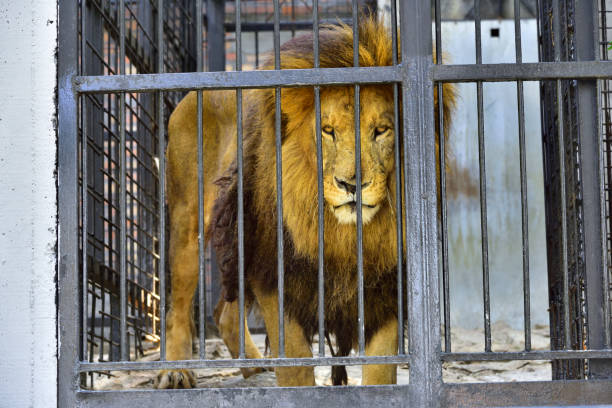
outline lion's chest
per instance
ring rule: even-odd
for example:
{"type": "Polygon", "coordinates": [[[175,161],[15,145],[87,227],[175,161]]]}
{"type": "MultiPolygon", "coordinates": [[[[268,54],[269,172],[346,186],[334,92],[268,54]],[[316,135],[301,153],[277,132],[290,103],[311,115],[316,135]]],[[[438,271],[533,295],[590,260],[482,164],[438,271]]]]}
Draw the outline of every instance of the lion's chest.
{"type": "MultiPolygon", "coordinates": [[[[285,239],[283,259],[284,269],[284,302],[287,315],[296,319],[305,330],[307,336],[313,336],[318,330],[319,269],[318,262],[295,255],[291,239],[285,239]]],[[[331,334],[340,334],[354,341],[357,337],[358,297],[357,270],[355,266],[349,267],[326,262],[323,269],[323,290],[325,327],[331,334]]],[[[397,286],[395,268],[386,271],[364,274],[364,298],[366,331],[370,332],[398,312],[396,300],[397,286]]],[[[257,261],[251,264],[252,273],[265,278],[267,288],[272,292],[278,288],[276,252],[264,246],[260,246],[257,261]],[[262,268],[266,269],[264,274],[262,268]]]]}

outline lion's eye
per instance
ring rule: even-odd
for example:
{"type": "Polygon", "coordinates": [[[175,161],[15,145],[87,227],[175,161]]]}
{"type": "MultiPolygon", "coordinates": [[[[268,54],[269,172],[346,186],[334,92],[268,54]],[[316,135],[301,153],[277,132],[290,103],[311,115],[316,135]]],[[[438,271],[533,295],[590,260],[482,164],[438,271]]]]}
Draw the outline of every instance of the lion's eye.
{"type": "Polygon", "coordinates": [[[383,126],[381,127],[376,127],[374,131],[374,137],[375,139],[382,135],[386,134],[389,129],[389,127],[383,126]]]}
{"type": "Polygon", "coordinates": [[[322,132],[332,138],[332,140],[335,140],[335,137],[334,128],[330,126],[325,126],[322,128],[322,132]]]}

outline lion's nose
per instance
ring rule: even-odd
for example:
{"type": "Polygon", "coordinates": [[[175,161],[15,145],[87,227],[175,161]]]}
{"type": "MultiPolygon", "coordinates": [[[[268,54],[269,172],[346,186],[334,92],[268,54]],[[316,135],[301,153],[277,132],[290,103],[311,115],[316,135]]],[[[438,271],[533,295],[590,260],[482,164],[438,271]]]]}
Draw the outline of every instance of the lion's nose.
{"type": "MultiPolygon", "coordinates": [[[[355,177],[352,178],[348,180],[339,179],[338,177],[334,177],[337,186],[341,189],[346,191],[351,194],[355,194],[356,192],[356,184],[354,183],[355,179],[355,177]]],[[[362,190],[368,187],[371,183],[372,182],[366,182],[361,185],[362,190]]]]}

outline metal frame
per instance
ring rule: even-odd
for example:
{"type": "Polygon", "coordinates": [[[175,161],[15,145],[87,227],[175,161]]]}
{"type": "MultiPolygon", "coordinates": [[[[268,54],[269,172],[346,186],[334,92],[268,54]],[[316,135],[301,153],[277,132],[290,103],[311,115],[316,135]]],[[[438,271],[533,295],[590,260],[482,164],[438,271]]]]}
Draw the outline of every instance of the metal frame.
{"type": "MultiPolygon", "coordinates": [[[[610,359],[609,339],[601,344],[591,340],[587,351],[558,350],[542,352],[496,353],[490,351],[490,331],[485,331],[485,351],[481,353],[452,353],[449,338],[444,354],[441,350],[438,279],[438,241],[436,171],[434,103],[434,84],[441,95],[443,82],[477,81],[481,101],[482,82],[556,79],[558,90],[561,79],[580,79],[579,96],[587,108],[580,108],[583,178],[593,177],[583,190],[585,222],[584,228],[589,316],[598,308],[598,278],[604,271],[600,160],[601,148],[596,127],[598,111],[594,94],[596,79],[612,78],[612,62],[594,60],[591,51],[580,54],[579,62],[555,62],[522,64],[517,54],[517,63],[461,66],[434,64],[432,56],[431,8],[428,0],[403,0],[399,6],[402,61],[391,67],[359,68],[357,59],[353,68],[299,70],[242,72],[240,11],[236,15],[236,72],[202,72],[186,74],[161,74],[163,55],[158,58],[158,74],[126,75],[123,65],[118,76],[82,76],[78,72],[77,1],[60,2],[59,110],[59,302],[59,362],[58,407],[91,407],[141,403],[151,407],[216,405],[249,406],[253,404],[276,406],[290,405],[311,406],[350,404],[363,405],[433,407],[451,405],[459,406],[581,404],[603,404],[612,402],[612,382],[591,380],[520,383],[443,384],[441,361],[532,359],[610,359]],[[314,86],[318,96],[318,86],[334,84],[360,85],[369,83],[396,83],[396,103],[401,90],[402,102],[403,166],[397,173],[403,172],[405,224],[406,250],[405,277],[408,291],[409,348],[392,357],[364,357],[363,324],[359,328],[359,357],[325,357],[321,343],[318,357],[307,359],[284,358],[257,360],[244,359],[244,325],[240,324],[240,358],[232,360],[165,361],[155,362],[128,362],[126,354],[126,305],[121,306],[122,362],[94,363],[85,361],[80,335],[83,319],[78,307],[82,298],[79,270],[79,108],[79,98],[92,94],[119,92],[123,103],[127,92],[155,91],[159,102],[166,91],[197,89],[201,105],[201,90],[237,88],[238,125],[240,322],[244,322],[244,241],[242,223],[242,172],[241,89],[255,87],[276,87],[276,108],[278,114],[281,95],[280,86],[314,86]],[[258,389],[212,389],[91,392],[80,388],[80,374],[91,371],[171,368],[376,364],[383,363],[410,363],[410,384],[405,386],[274,388],[258,389]]],[[[483,213],[483,235],[486,235],[486,184],[484,178],[484,136],[480,125],[481,202],[483,213]]],[[[590,335],[609,333],[609,308],[603,307],[600,326],[589,321],[590,335]]],[[[359,318],[363,322],[363,268],[359,261],[359,318]]],[[[276,66],[278,70],[280,24],[277,12],[274,27],[276,66]]],[[[590,10],[583,10],[578,27],[586,27],[590,10]]],[[[358,260],[361,255],[361,214],[358,218],[358,260]]],[[[120,56],[125,55],[124,27],[121,29],[120,56]]],[[[125,135],[125,115],[120,114],[121,141],[125,135]]],[[[202,46],[198,49],[197,70],[202,70],[202,46]]],[[[122,267],[121,284],[125,295],[126,273],[122,267]]],[[[277,115],[277,148],[280,143],[280,120],[277,115]]],[[[317,152],[321,155],[321,134],[317,131],[317,152]]],[[[579,41],[596,43],[591,33],[579,41]]],[[[475,25],[479,31],[480,21],[477,1],[475,25]]],[[[314,27],[318,27],[318,11],[313,11],[314,27]]],[[[119,0],[120,16],[124,13],[124,0],[119,0]]],[[[163,20],[158,16],[156,23],[158,33],[163,20]]],[[[554,12],[559,13],[559,0],[555,0],[554,12]]],[[[563,131],[559,129],[558,136],[563,147],[563,131]]],[[[362,176],[357,163],[357,185],[362,176]]],[[[164,155],[160,155],[160,168],[164,168],[164,155]]],[[[162,313],[160,326],[165,327],[165,317],[162,313]]],[[[202,146],[198,146],[200,170],[202,146]]],[[[279,265],[282,261],[282,249],[279,245],[279,265]]],[[[479,102],[479,121],[482,117],[482,106],[479,102]]],[[[451,305],[444,297],[445,311],[451,305]]],[[[159,114],[163,117],[163,107],[158,104],[159,114]]],[[[315,39],[315,55],[318,55],[318,43],[315,39]]],[[[487,267],[485,258],[483,268],[485,279],[487,267]]],[[[163,131],[159,121],[160,143],[163,131]]],[[[523,275],[528,283],[528,268],[523,275]]],[[[490,317],[485,313],[485,328],[490,317]]],[[[203,125],[199,117],[199,135],[203,125]]],[[[357,202],[362,198],[358,187],[357,202]]],[[[484,286],[485,305],[488,291],[484,286]]],[[[523,97],[519,86],[517,98],[523,97]]],[[[361,136],[357,126],[356,141],[361,136]]],[[[161,294],[166,283],[161,280],[161,294]]],[[[318,97],[315,109],[320,112],[318,97]]],[[[161,189],[160,202],[166,193],[161,189]]]]}

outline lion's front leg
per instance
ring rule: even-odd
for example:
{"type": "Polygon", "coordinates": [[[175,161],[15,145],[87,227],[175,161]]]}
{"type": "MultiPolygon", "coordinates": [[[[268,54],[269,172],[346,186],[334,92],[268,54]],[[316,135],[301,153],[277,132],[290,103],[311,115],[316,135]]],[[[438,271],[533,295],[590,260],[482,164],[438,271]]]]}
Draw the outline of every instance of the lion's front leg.
{"type": "MultiPolygon", "coordinates": [[[[221,298],[215,309],[214,317],[219,333],[230,352],[233,358],[238,358],[240,346],[239,341],[239,330],[240,326],[239,319],[239,308],[238,301],[228,302],[221,298]]],[[[246,358],[253,359],[261,359],[263,356],[252,339],[247,323],[246,317],[244,323],[245,347],[245,352],[246,358]]],[[[240,369],[244,378],[247,378],[265,370],[255,367],[244,367],[240,369]]],[[[245,316],[249,314],[246,312],[250,309],[250,305],[245,305],[245,316]]]]}
{"type": "MultiPolygon", "coordinates": [[[[264,319],[273,357],[278,357],[279,332],[278,325],[278,295],[277,291],[265,292],[258,288],[253,288],[258,303],[261,309],[264,319]]],[[[304,334],[304,330],[296,321],[285,316],[284,322],[285,334],[285,355],[289,358],[303,358],[312,357],[312,352],[310,343],[304,334]]],[[[311,386],[315,385],[314,372],[314,367],[276,367],[275,372],[278,386],[311,386]]]]}
{"type": "MultiPolygon", "coordinates": [[[[398,336],[397,337],[398,324],[397,319],[394,318],[383,325],[372,337],[366,345],[365,352],[367,356],[388,356],[397,354],[398,336]]],[[[362,365],[362,385],[396,384],[397,380],[397,374],[396,365],[362,365]]]]}
{"type": "MultiPolygon", "coordinates": [[[[192,303],[198,280],[198,253],[197,236],[191,232],[189,228],[175,229],[170,244],[170,264],[172,292],[170,299],[170,308],[167,320],[166,341],[166,354],[167,360],[187,360],[192,358],[192,303]]],[[[163,370],[158,374],[157,383],[157,388],[188,388],[195,387],[196,383],[192,370],[163,370]]]]}

